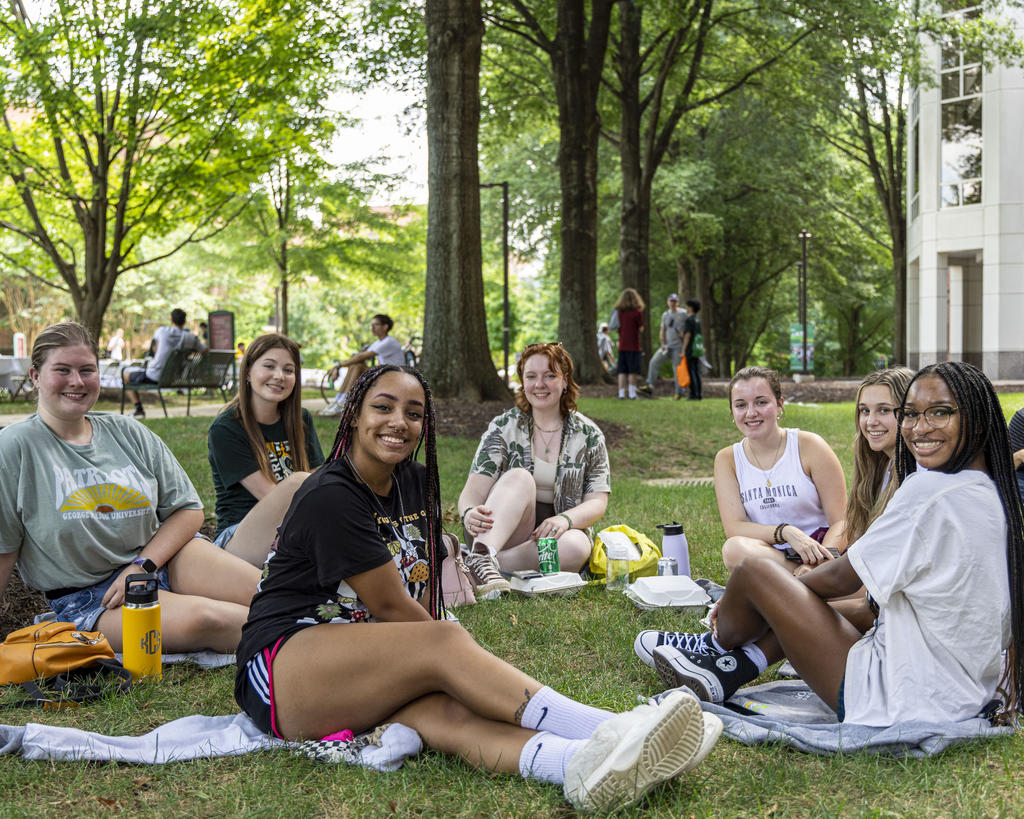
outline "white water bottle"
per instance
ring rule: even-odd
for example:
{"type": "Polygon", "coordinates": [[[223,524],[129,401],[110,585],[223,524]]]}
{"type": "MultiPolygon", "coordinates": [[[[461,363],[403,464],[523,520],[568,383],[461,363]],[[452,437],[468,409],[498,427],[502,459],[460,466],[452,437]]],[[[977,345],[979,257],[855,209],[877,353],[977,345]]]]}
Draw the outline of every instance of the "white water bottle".
{"type": "Polygon", "coordinates": [[[678,567],[678,573],[689,577],[691,573],[687,540],[681,524],[675,522],[668,524],[660,524],[656,526],[663,532],[662,542],[662,556],[671,557],[676,559],[678,567]]]}

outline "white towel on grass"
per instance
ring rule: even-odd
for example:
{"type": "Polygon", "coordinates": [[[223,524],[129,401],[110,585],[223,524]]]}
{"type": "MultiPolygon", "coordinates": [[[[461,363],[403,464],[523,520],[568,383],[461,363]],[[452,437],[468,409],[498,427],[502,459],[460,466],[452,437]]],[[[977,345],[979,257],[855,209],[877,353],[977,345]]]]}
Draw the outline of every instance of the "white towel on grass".
{"type": "MultiPolygon", "coordinates": [[[[261,731],[245,713],[216,716],[193,715],[169,722],[141,736],[108,736],[79,729],[32,723],[22,726],[0,725],[0,754],[20,753],[26,759],[56,761],[113,761],[143,764],[160,764],[197,759],[235,756],[266,749],[298,749],[300,745],[271,737],[261,731]]],[[[415,730],[394,722],[380,734],[380,745],[364,744],[356,753],[316,757],[320,760],[361,765],[381,771],[393,771],[401,767],[407,757],[416,756],[422,749],[422,742],[415,730]]]]}

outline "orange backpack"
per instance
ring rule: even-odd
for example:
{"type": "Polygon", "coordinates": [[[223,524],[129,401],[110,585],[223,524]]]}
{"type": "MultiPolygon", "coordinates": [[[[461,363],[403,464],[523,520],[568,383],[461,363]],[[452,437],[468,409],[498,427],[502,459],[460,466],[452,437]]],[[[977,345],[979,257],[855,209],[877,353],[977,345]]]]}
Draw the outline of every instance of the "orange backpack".
{"type": "Polygon", "coordinates": [[[72,623],[50,621],[12,631],[0,646],[0,685],[18,684],[41,678],[50,678],[72,670],[97,664],[100,659],[113,660],[115,655],[106,637],[100,632],[78,631],[72,623]]]}

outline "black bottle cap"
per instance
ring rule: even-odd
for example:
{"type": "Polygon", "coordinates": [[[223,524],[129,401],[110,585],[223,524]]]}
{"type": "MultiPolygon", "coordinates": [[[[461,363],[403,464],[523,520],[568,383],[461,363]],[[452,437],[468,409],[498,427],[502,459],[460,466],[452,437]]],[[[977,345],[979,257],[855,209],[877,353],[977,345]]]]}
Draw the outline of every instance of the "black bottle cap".
{"type": "Polygon", "coordinates": [[[143,605],[158,602],[158,595],[159,581],[156,573],[130,574],[125,581],[125,603],[131,605],[143,605]]]}
{"type": "Polygon", "coordinates": [[[667,524],[658,524],[656,528],[658,528],[662,530],[664,536],[673,535],[680,535],[684,532],[682,524],[675,522],[667,524]]]}

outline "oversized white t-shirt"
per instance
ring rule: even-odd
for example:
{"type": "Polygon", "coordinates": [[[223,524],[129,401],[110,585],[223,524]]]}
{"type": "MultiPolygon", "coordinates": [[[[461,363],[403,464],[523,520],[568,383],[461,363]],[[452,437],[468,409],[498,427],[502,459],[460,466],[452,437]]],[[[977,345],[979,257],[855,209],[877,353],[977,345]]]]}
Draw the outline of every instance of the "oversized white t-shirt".
{"type": "Polygon", "coordinates": [[[377,340],[368,348],[376,353],[376,363],[379,365],[388,365],[401,366],[405,365],[405,357],[400,342],[391,336],[387,336],[382,339],[377,340]]]}
{"type": "Polygon", "coordinates": [[[992,478],[977,469],[950,474],[938,472],[912,473],[894,495],[886,510],[848,550],[851,564],[881,609],[875,627],[851,648],[847,660],[844,689],[845,722],[883,727],[912,720],[955,722],[975,717],[993,699],[1002,668],[1002,650],[1010,644],[1010,607],[1006,547],[1006,518],[992,478]]]}

